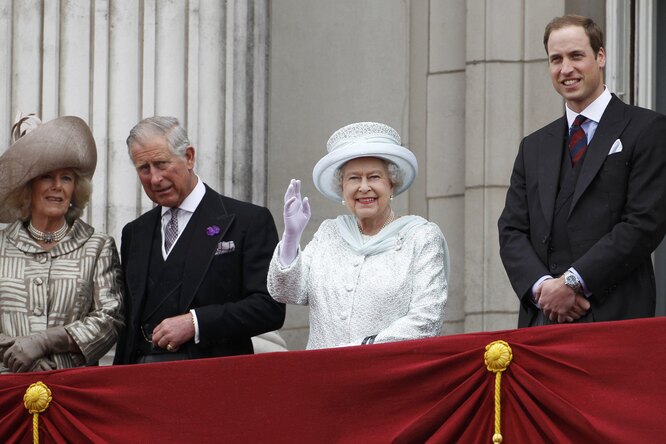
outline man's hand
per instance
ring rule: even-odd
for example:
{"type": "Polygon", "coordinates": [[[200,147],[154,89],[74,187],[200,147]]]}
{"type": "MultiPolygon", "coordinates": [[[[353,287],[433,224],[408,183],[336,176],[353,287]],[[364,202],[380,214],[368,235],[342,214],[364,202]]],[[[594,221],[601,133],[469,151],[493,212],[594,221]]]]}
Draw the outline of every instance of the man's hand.
{"type": "Polygon", "coordinates": [[[580,308],[574,309],[576,302],[576,295],[574,291],[564,283],[564,278],[560,277],[555,279],[549,279],[543,282],[536,292],[535,298],[537,303],[549,319],[554,322],[572,322],[574,314],[579,316],[576,319],[580,318],[580,308]],[[571,321],[566,320],[571,317],[571,321]]]}
{"type": "Polygon", "coordinates": [[[158,325],[154,329],[152,335],[152,343],[159,347],[171,351],[176,351],[181,345],[194,338],[195,332],[192,313],[189,313],[165,319],[158,325]]]}
{"type": "Polygon", "coordinates": [[[562,317],[558,316],[558,322],[572,322],[575,320],[577,320],[586,315],[589,310],[591,305],[589,301],[583,296],[576,294],[575,298],[575,302],[571,309],[567,314],[562,317]]]}
{"type": "Polygon", "coordinates": [[[562,277],[555,279],[550,279],[543,282],[536,291],[535,298],[537,303],[551,321],[560,323],[571,322],[577,320],[586,315],[590,308],[590,302],[584,297],[575,293],[572,289],[564,284],[564,279],[562,277]]]}

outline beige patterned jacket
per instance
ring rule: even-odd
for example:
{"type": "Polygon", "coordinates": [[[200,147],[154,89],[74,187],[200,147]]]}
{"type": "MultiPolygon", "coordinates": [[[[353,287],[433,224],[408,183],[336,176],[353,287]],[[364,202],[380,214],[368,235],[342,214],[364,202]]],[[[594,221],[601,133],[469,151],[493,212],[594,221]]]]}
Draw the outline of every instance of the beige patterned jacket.
{"type": "MultiPolygon", "coordinates": [[[[64,326],[80,348],[83,354],[63,353],[49,356],[58,369],[95,364],[116,342],[119,330],[123,325],[122,305],[123,289],[119,259],[113,238],[103,233],[95,233],[94,228],[80,220],[76,220],[66,237],[50,250],[46,251],[34,241],[20,221],[13,223],[0,232],[0,333],[12,337],[26,335],[57,326],[64,326]]],[[[8,372],[2,364],[0,359],[0,372],[8,372]]]]}

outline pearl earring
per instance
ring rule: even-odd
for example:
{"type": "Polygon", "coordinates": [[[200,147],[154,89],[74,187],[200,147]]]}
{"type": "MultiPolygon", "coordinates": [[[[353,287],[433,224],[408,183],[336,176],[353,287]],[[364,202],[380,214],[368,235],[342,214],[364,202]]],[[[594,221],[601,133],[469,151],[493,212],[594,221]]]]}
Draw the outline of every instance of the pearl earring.
{"type": "Polygon", "coordinates": [[[345,200],[342,200],[341,203],[343,205],[345,205],[345,200]]]}
{"type": "Polygon", "coordinates": [[[391,202],[393,199],[393,195],[391,195],[390,198],[391,202]]]}

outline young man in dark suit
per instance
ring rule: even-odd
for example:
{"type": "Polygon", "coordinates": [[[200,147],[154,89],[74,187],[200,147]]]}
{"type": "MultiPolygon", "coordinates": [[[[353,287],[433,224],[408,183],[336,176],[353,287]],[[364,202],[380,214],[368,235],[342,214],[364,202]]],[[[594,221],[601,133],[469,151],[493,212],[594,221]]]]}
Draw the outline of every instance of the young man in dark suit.
{"type": "Polygon", "coordinates": [[[250,337],[281,328],[285,316],[285,308],[270,297],[266,287],[267,269],[278,239],[276,228],[270,212],[265,208],[220,195],[203,183],[194,172],[195,149],[191,146],[185,130],[175,118],[157,116],[142,120],[131,131],[127,141],[130,156],[145,192],[157,206],[125,226],[122,233],[121,260],[125,281],[125,312],[126,326],[118,341],[114,364],[145,363],[254,353],[250,337]]]}
{"type": "Polygon", "coordinates": [[[605,321],[655,316],[655,282],[651,254],[662,240],[666,229],[666,117],[652,111],[625,104],[607,90],[603,81],[603,71],[606,61],[602,31],[592,20],[577,15],[555,18],[546,28],[544,39],[553,86],[566,102],[566,115],[522,139],[515,163],[504,210],[499,220],[500,254],[511,283],[520,300],[519,327],[552,323],[605,321]]]}

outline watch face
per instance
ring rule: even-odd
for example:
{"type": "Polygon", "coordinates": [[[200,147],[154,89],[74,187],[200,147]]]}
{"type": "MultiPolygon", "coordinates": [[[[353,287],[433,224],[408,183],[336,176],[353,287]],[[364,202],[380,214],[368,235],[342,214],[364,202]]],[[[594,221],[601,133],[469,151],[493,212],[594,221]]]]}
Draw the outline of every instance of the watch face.
{"type": "Polygon", "coordinates": [[[564,282],[565,280],[565,285],[569,286],[571,288],[575,291],[578,291],[580,284],[580,283],[575,275],[571,273],[567,273],[566,272],[564,282]]]}

